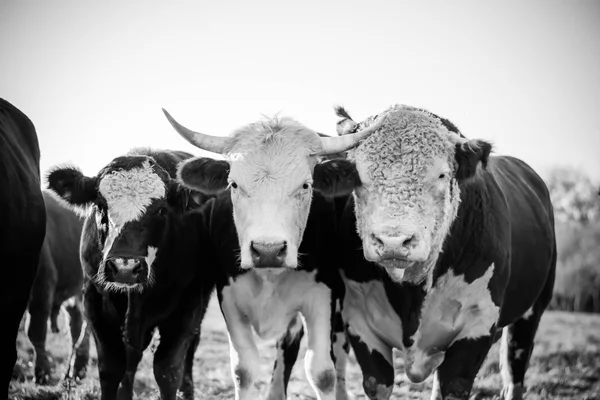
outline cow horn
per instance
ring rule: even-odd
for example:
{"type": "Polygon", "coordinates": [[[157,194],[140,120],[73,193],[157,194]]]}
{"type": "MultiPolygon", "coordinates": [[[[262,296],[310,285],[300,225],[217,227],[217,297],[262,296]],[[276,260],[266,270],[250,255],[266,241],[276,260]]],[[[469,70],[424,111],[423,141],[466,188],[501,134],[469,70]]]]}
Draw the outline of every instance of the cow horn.
{"type": "Polygon", "coordinates": [[[375,123],[368,128],[353,134],[348,134],[343,136],[331,137],[321,137],[321,149],[317,155],[327,155],[342,152],[357,146],[360,142],[382,126],[386,118],[386,115],[381,115],[375,122],[375,123]]]}
{"type": "Polygon", "coordinates": [[[179,134],[190,143],[199,148],[211,152],[221,154],[223,153],[228,137],[213,136],[193,131],[181,125],[163,108],[162,110],[170,123],[179,134]]]}

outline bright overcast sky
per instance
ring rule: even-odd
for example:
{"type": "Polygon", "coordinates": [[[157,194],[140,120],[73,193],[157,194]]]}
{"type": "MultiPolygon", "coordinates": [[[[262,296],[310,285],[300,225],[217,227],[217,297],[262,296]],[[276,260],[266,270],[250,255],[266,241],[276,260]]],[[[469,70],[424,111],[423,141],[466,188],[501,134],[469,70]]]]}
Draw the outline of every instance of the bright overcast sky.
{"type": "Polygon", "coordinates": [[[555,164],[583,167],[594,180],[600,180],[600,1],[396,1],[190,1],[0,1],[0,96],[16,105],[34,121],[40,139],[43,173],[54,164],[74,163],[88,175],[95,175],[104,164],[135,146],[179,149],[201,154],[177,135],[162,115],[163,106],[178,120],[192,129],[223,136],[242,125],[275,113],[291,116],[313,129],[334,135],[336,118],[331,106],[342,103],[357,121],[397,103],[423,107],[454,122],[467,137],[492,140],[497,153],[519,156],[542,173],[555,164]]]}

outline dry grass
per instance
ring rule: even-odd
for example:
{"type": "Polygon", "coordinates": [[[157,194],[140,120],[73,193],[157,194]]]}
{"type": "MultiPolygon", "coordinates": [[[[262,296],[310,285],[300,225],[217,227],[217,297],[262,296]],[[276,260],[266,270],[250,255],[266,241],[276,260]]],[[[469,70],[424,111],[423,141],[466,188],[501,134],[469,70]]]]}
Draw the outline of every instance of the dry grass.
{"type": "MultiPolygon", "coordinates": [[[[543,316],[531,364],[527,374],[527,400],[563,399],[600,399],[600,315],[558,312],[548,312],[543,316]]],[[[233,388],[229,370],[229,352],[224,323],[215,298],[213,299],[202,328],[202,339],[195,360],[196,399],[233,399],[233,388]]],[[[32,371],[30,344],[24,336],[19,336],[20,356],[18,365],[24,372],[25,382],[13,381],[9,393],[9,400],[42,399],[79,400],[95,400],[100,398],[95,353],[92,345],[92,362],[86,379],[70,391],[58,386],[39,387],[31,383],[32,371]]],[[[474,397],[478,399],[492,399],[500,389],[501,379],[498,373],[498,347],[496,343],[482,368],[475,384],[474,397]]],[[[397,373],[393,399],[428,399],[431,378],[422,384],[411,384],[404,375],[401,357],[397,354],[396,363],[397,373]]],[[[152,352],[147,349],[137,374],[135,390],[137,399],[159,399],[151,368],[152,352]]],[[[56,364],[54,376],[57,381],[65,369],[65,360],[69,353],[70,340],[63,326],[60,334],[50,334],[49,348],[56,364]]],[[[299,361],[294,369],[289,389],[289,399],[315,399],[314,394],[306,381],[302,359],[305,349],[303,344],[299,361]]],[[[259,346],[262,362],[262,380],[258,383],[262,394],[266,393],[274,358],[274,342],[261,342],[259,346]]],[[[347,376],[347,385],[353,399],[366,399],[362,387],[360,369],[351,353],[347,376]]]]}

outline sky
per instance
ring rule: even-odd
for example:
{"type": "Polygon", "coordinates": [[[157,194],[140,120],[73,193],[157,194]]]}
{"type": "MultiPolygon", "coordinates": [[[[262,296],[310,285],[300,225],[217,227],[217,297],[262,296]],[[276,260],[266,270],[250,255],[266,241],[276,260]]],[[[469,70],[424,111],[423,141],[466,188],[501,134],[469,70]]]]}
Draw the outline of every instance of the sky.
{"type": "Polygon", "coordinates": [[[55,165],[74,164],[91,177],[114,158],[137,146],[183,150],[199,155],[208,155],[189,144],[172,129],[161,110],[163,106],[184,126],[221,137],[244,125],[274,114],[290,116],[317,131],[335,135],[334,105],[343,104],[357,122],[396,103],[425,108],[454,122],[467,137],[492,141],[496,153],[520,157],[544,176],[552,166],[569,166],[583,169],[592,179],[600,183],[600,2],[595,0],[549,1],[352,1],[261,1],[66,1],[0,0],[0,97],[10,101],[28,115],[36,127],[40,141],[42,173],[55,165]]]}

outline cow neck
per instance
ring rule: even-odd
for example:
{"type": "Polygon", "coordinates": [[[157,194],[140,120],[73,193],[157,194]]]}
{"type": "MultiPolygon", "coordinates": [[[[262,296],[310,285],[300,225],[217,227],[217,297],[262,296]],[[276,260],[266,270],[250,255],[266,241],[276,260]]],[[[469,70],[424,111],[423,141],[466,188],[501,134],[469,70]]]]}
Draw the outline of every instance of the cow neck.
{"type": "Polygon", "coordinates": [[[481,276],[485,271],[497,258],[497,248],[496,241],[500,239],[500,233],[499,228],[504,224],[498,219],[505,214],[502,209],[507,205],[498,200],[503,198],[494,177],[489,172],[480,172],[477,176],[460,185],[460,196],[461,200],[457,216],[450,229],[436,263],[428,278],[430,288],[434,285],[438,278],[446,273],[451,268],[456,275],[464,274],[466,282],[471,282],[481,276]]]}

